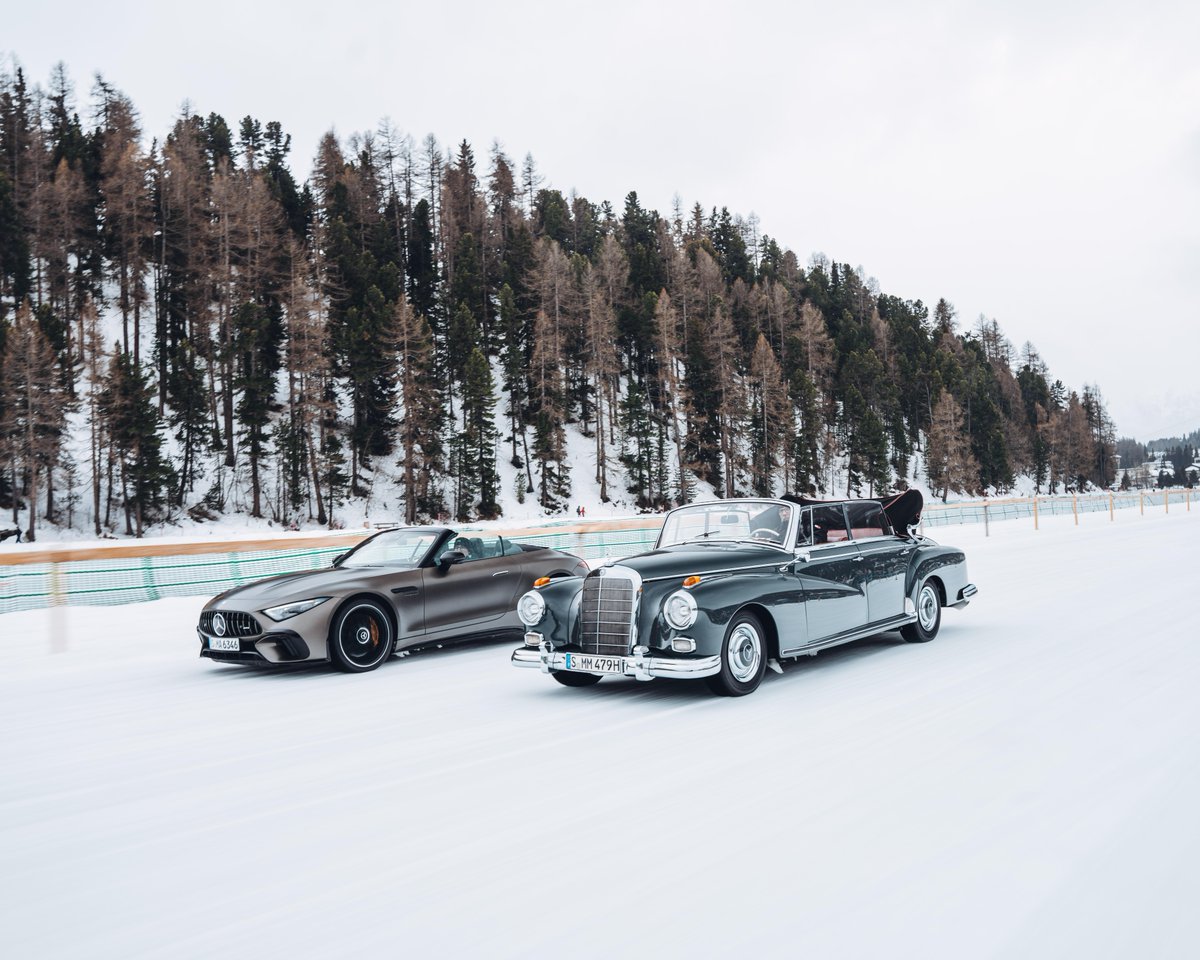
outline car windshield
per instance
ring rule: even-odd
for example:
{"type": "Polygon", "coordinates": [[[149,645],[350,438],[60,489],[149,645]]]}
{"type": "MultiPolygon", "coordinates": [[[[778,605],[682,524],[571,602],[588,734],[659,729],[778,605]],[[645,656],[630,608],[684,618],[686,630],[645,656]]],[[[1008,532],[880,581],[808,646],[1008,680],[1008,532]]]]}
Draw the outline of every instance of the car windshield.
{"type": "Polygon", "coordinates": [[[415,567],[422,561],[437,538],[438,533],[416,529],[398,529],[380,534],[357,547],[342,560],[340,567],[351,568],[378,566],[401,567],[415,567]]]}
{"type": "Polygon", "coordinates": [[[658,541],[659,548],[692,541],[715,541],[748,540],[776,546],[785,545],[793,508],[786,504],[765,500],[739,500],[704,503],[677,509],[668,515],[658,541]]]}

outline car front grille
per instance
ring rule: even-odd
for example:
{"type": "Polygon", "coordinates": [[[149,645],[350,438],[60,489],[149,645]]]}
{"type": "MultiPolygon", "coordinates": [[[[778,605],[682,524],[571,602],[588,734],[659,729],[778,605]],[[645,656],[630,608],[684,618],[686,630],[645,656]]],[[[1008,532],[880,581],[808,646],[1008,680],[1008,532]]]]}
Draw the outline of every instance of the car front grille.
{"type": "Polygon", "coordinates": [[[200,619],[200,629],[209,636],[248,637],[257,635],[262,632],[262,627],[255,617],[245,612],[220,610],[202,612],[200,619]],[[214,626],[214,618],[218,613],[224,618],[225,628],[223,633],[218,633],[214,626]]]}
{"type": "Polygon", "coordinates": [[[624,655],[629,654],[638,587],[633,576],[617,568],[603,568],[586,577],[583,587],[581,607],[581,645],[583,652],[604,655],[624,655]]]}

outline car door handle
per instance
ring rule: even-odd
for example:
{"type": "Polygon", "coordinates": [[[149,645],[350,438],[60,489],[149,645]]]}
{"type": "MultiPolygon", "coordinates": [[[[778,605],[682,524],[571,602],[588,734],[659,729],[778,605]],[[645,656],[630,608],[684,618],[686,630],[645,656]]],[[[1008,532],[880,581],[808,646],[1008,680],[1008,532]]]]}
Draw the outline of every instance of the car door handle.
{"type": "Polygon", "coordinates": [[[852,558],[852,562],[856,563],[860,563],[863,562],[864,557],[858,556],[860,557],[856,557],[852,558]]]}
{"type": "Polygon", "coordinates": [[[419,588],[412,586],[404,586],[391,589],[391,594],[398,596],[416,596],[419,592],[419,588]]]}
{"type": "Polygon", "coordinates": [[[511,571],[507,570],[502,570],[493,572],[492,577],[502,576],[507,574],[511,571]]]}

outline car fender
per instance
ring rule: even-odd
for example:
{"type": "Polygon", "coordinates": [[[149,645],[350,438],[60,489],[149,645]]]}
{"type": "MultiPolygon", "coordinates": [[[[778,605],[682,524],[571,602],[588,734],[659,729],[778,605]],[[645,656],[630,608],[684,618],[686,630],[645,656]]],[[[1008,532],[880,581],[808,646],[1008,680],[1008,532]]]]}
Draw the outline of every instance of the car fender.
{"type": "Polygon", "coordinates": [[[769,569],[761,571],[718,576],[701,582],[688,590],[698,604],[697,620],[685,630],[676,630],[667,623],[662,613],[663,604],[670,595],[683,587],[675,579],[663,585],[651,597],[643,597],[642,642],[654,648],[668,650],[674,637],[686,636],[696,640],[696,655],[716,655],[721,653],[728,625],[740,611],[750,609],[761,619],[773,642],[778,640],[778,626],[774,610],[782,604],[799,604],[803,602],[803,590],[797,579],[769,569]],[[653,632],[647,630],[647,617],[652,618],[653,632]]]}
{"type": "Polygon", "coordinates": [[[528,629],[542,634],[553,648],[568,644],[576,632],[584,578],[579,576],[556,577],[544,586],[534,588],[542,597],[546,605],[546,612],[540,623],[528,629]]]}
{"type": "Polygon", "coordinates": [[[924,582],[931,577],[936,577],[941,584],[943,591],[942,604],[952,603],[960,590],[968,583],[965,554],[959,549],[937,545],[922,545],[917,548],[910,563],[906,586],[906,595],[915,603],[917,593],[924,582]]]}

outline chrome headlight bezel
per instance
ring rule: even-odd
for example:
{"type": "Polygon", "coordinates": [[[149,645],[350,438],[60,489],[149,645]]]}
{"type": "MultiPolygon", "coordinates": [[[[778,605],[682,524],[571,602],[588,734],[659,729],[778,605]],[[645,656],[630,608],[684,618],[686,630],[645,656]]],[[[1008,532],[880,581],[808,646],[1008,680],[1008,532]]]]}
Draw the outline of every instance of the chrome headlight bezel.
{"type": "Polygon", "coordinates": [[[292,618],[308,611],[331,599],[327,596],[295,601],[261,610],[264,615],[276,622],[281,622],[292,618]]]}
{"type": "Polygon", "coordinates": [[[669,626],[677,630],[687,629],[695,623],[698,617],[698,606],[694,598],[690,593],[683,590],[679,590],[667,597],[663,605],[663,616],[669,626]]]}
{"type": "Polygon", "coordinates": [[[517,603],[517,614],[522,623],[529,628],[541,622],[545,614],[546,604],[544,598],[536,591],[530,591],[521,596],[517,603]]]}

